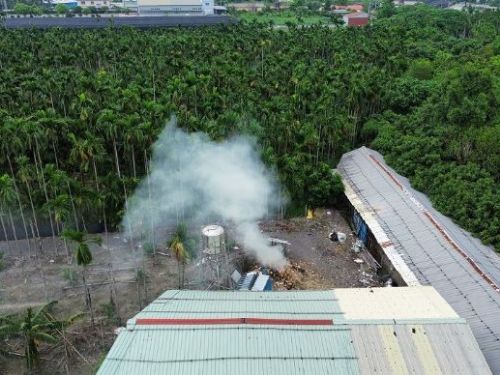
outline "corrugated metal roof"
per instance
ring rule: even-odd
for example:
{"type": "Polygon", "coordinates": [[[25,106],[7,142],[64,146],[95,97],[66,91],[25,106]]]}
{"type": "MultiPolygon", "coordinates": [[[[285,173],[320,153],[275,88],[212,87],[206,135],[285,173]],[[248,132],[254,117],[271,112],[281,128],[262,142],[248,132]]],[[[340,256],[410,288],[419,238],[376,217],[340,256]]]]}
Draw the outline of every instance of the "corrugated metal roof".
{"type": "Polygon", "coordinates": [[[458,318],[457,314],[435,290],[434,288],[427,286],[421,287],[409,287],[402,290],[399,288],[368,288],[346,289],[336,289],[335,294],[340,308],[345,319],[351,320],[362,319],[388,319],[401,320],[410,319],[414,321],[420,319],[447,319],[458,318]]]}
{"type": "Polygon", "coordinates": [[[434,209],[426,196],[412,189],[407,179],[399,175],[385,164],[381,155],[370,149],[363,147],[343,155],[337,169],[344,179],[348,197],[369,227],[375,229],[374,234],[380,244],[385,243],[380,239],[386,237],[384,251],[391,252],[395,260],[392,264],[398,269],[403,269],[402,276],[414,281],[415,276],[419,283],[434,286],[460,316],[466,318],[493,372],[500,373],[500,293],[495,289],[500,283],[500,259],[493,249],[485,245],[434,209]],[[404,260],[405,266],[397,261],[404,260]],[[409,266],[411,273],[406,272],[409,266]]]}
{"type": "Polygon", "coordinates": [[[264,291],[265,288],[271,276],[260,273],[259,274],[252,288],[252,291],[264,291]]]}
{"type": "Polygon", "coordinates": [[[281,292],[251,293],[247,292],[223,291],[215,293],[208,291],[167,291],[138,314],[135,318],[147,318],[151,317],[172,318],[242,318],[246,317],[261,318],[314,319],[341,319],[342,314],[332,291],[325,291],[311,292],[306,294],[299,292],[281,292]]]}
{"type": "Polygon", "coordinates": [[[356,289],[313,292],[220,292],[168,291],[129,322],[128,329],[121,332],[98,372],[99,375],[127,374],[174,374],[178,375],[209,374],[374,374],[426,373],[431,374],[491,374],[486,363],[465,321],[458,318],[439,295],[430,287],[415,287],[418,298],[406,300],[399,297],[412,288],[374,288],[372,293],[388,300],[391,305],[406,305],[409,311],[415,311],[414,318],[399,321],[400,314],[387,309],[378,315],[378,320],[371,319],[371,310],[367,307],[374,302],[356,289]],[[289,320],[299,325],[265,323],[240,324],[234,316],[256,317],[289,320]],[[340,309],[342,305],[349,306],[354,299],[358,299],[359,307],[349,307],[349,311],[358,310],[357,320],[350,320],[340,309]],[[318,315],[334,323],[327,325],[323,321],[309,325],[299,324],[309,319],[318,319],[318,315]],[[199,310],[205,303],[208,307],[203,311],[199,310]],[[195,320],[185,320],[190,316],[196,316],[195,320]],[[172,310],[177,311],[172,321],[172,310]],[[213,304],[219,305],[216,312],[213,304]]]}

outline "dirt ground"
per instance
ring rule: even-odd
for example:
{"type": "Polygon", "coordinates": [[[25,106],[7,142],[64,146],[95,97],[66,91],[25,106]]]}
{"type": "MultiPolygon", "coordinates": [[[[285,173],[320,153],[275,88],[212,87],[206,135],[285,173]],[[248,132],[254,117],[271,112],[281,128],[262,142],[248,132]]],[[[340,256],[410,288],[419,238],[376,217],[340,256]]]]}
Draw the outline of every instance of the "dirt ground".
{"type": "MultiPolygon", "coordinates": [[[[71,374],[95,374],[96,365],[107,351],[115,339],[114,329],[119,325],[119,317],[122,324],[165,290],[177,288],[177,263],[163,246],[159,246],[159,250],[163,255],[158,253],[155,257],[145,256],[140,243],[127,243],[121,235],[115,233],[103,236],[103,246],[92,246],[93,261],[86,271],[87,282],[90,286],[97,327],[95,333],[89,330],[88,316],[71,328],[68,336],[72,338],[75,348],[70,364],[71,374]],[[110,311],[110,298],[113,294],[117,309],[116,313],[110,311]],[[141,277],[143,266],[147,275],[145,280],[141,277]]],[[[4,253],[4,268],[0,273],[0,314],[23,313],[29,307],[38,308],[49,301],[58,300],[55,313],[61,317],[67,317],[86,310],[81,276],[82,268],[73,260],[72,264],[68,264],[68,259],[62,242],[47,238],[43,240],[42,250],[28,257],[24,240],[18,244],[1,242],[0,248],[4,253]]],[[[22,374],[24,370],[24,359],[10,356],[4,360],[0,359],[0,374],[22,374]]],[[[58,360],[42,362],[43,374],[66,373],[63,364],[58,360]]],[[[60,359],[57,351],[53,353],[47,352],[42,357],[60,359]]],[[[13,346],[9,351],[22,354],[22,348],[13,346]]]]}
{"type": "MultiPolygon", "coordinates": [[[[157,234],[158,251],[155,257],[145,254],[141,244],[128,242],[118,233],[102,235],[103,246],[92,246],[93,262],[86,271],[87,281],[91,286],[92,300],[96,318],[96,331],[90,331],[88,317],[69,329],[68,338],[72,346],[69,362],[70,373],[75,375],[94,374],[116,337],[114,330],[164,291],[178,287],[177,262],[165,247],[168,232],[157,234]],[[116,313],[110,312],[110,298],[113,294],[117,309],[116,313]],[[142,277],[142,269],[145,269],[146,279],[142,277]]],[[[290,242],[289,250],[290,272],[284,275],[274,274],[274,289],[326,289],[344,287],[380,286],[375,269],[369,266],[370,258],[367,253],[354,253],[351,248],[356,239],[339,212],[332,210],[318,210],[313,221],[302,218],[261,222],[261,230],[270,237],[277,238],[290,242]],[[328,234],[333,230],[346,233],[348,237],[344,243],[330,241],[328,234]]],[[[25,312],[27,307],[40,307],[48,301],[57,300],[56,314],[66,317],[85,310],[84,295],[81,279],[82,269],[74,263],[69,265],[63,242],[45,238],[42,243],[42,250],[34,251],[28,257],[25,240],[15,244],[0,243],[0,250],[4,252],[4,268],[0,273],[0,314],[25,312]]],[[[66,373],[61,348],[52,349],[42,346],[42,374],[52,374],[66,373]]],[[[24,358],[15,356],[0,358],[0,374],[21,374],[24,370],[24,358]]],[[[187,268],[185,288],[206,290],[206,285],[199,284],[200,276],[192,271],[197,269],[197,261],[193,261],[187,268]]],[[[4,343],[10,352],[22,354],[22,347],[12,339],[4,343]]]]}
{"type": "MultiPolygon", "coordinates": [[[[311,220],[304,218],[296,218],[288,220],[272,221],[261,223],[261,229],[271,237],[281,239],[289,242],[289,261],[298,270],[297,274],[298,280],[294,285],[293,289],[322,289],[377,286],[382,286],[374,268],[370,266],[371,258],[365,250],[360,253],[353,253],[352,248],[356,238],[345,220],[337,210],[317,210],[315,219],[311,220]],[[328,236],[333,230],[347,234],[345,243],[331,241],[328,236]]],[[[275,280],[274,289],[288,289],[275,280]]]]}

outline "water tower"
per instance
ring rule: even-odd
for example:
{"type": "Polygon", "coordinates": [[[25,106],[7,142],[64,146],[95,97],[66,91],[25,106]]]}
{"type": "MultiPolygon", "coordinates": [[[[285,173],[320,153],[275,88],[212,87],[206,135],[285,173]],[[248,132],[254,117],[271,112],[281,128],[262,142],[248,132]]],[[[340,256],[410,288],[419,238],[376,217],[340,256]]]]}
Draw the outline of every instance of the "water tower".
{"type": "Polygon", "coordinates": [[[202,230],[202,250],[205,254],[210,255],[219,255],[225,252],[225,235],[224,228],[219,225],[207,225],[202,230]]]}
{"type": "Polygon", "coordinates": [[[226,241],[224,228],[219,225],[209,225],[202,228],[202,251],[203,255],[202,262],[204,269],[204,280],[212,285],[217,286],[225,285],[228,280],[224,280],[227,275],[228,262],[226,248],[226,241]]]}

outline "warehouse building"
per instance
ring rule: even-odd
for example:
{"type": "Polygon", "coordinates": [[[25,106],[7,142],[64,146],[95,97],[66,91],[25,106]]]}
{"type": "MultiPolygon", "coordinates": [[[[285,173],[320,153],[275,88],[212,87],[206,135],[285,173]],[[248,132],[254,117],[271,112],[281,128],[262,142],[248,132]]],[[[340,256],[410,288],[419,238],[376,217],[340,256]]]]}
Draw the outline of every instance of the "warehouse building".
{"type": "Polygon", "coordinates": [[[500,374],[500,258],[493,249],[485,245],[434,209],[426,196],[412,189],[408,181],[386,165],[381,155],[365,146],[344,155],[338,165],[338,171],[342,176],[345,188],[345,192],[351,211],[351,221],[359,237],[397,283],[402,286],[431,285],[440,293],[459,315],[467,320],[493,373],[500,374]]]}
{"type": "Polygon", "coordinates": [[[126,0],[123,2],[123,6],[141,15],[149,16],[172,15],[214,15],[214,4],[213,0],[131,0],[126,0]]]}
{"type": "Polygon", "coordinates": [[[99,375],[127,374],[172,374],[181,375],[204,374],[288,374],[406,374],[492,374],[465,320],[459,317],[440,295],[431,286],[406,288],[340,289],[325,291],[252,292],[228,291],[167,291],[127,323],[127,327],[120,333],[98,372],[99,375]]]}

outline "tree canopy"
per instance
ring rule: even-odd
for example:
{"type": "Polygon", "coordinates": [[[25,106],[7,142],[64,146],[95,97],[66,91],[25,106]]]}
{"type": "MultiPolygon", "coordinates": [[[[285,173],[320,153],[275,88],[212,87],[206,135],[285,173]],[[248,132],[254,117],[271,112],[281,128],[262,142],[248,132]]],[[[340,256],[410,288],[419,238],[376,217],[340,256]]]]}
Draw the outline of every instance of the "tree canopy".
{"type": "Polygon", "coordinates": [[[50,221],[54,231],[64,223],[105,221],[111,226],[120,223],[125,197],[147,172],[152,144],[172,113],[177,115],[179,125],[190,131],[205,131],[216,141],[242,132],[256,137],[265,162],[274,168],[293,203],[318,205],[332,202],[331,194],[339,194],[335,178],[326,177],[343,153],[364,143],[383,152],[389,163],[430,196],[438,208],[486,242],[500,248],[500,195],[499,191],[500,121],[498,113],[500,94],[500,13],[439,10],[423,6],[394,8],[387,2],[390,12],[362,28],[299,27],[292,25],[286,30],[256,23],[189,29],[114,30],[0,30],[0,174],[11,176],[17,197],[11,208],[25,210],[26,222],[33,221],[34,214],[50,221]]]}

